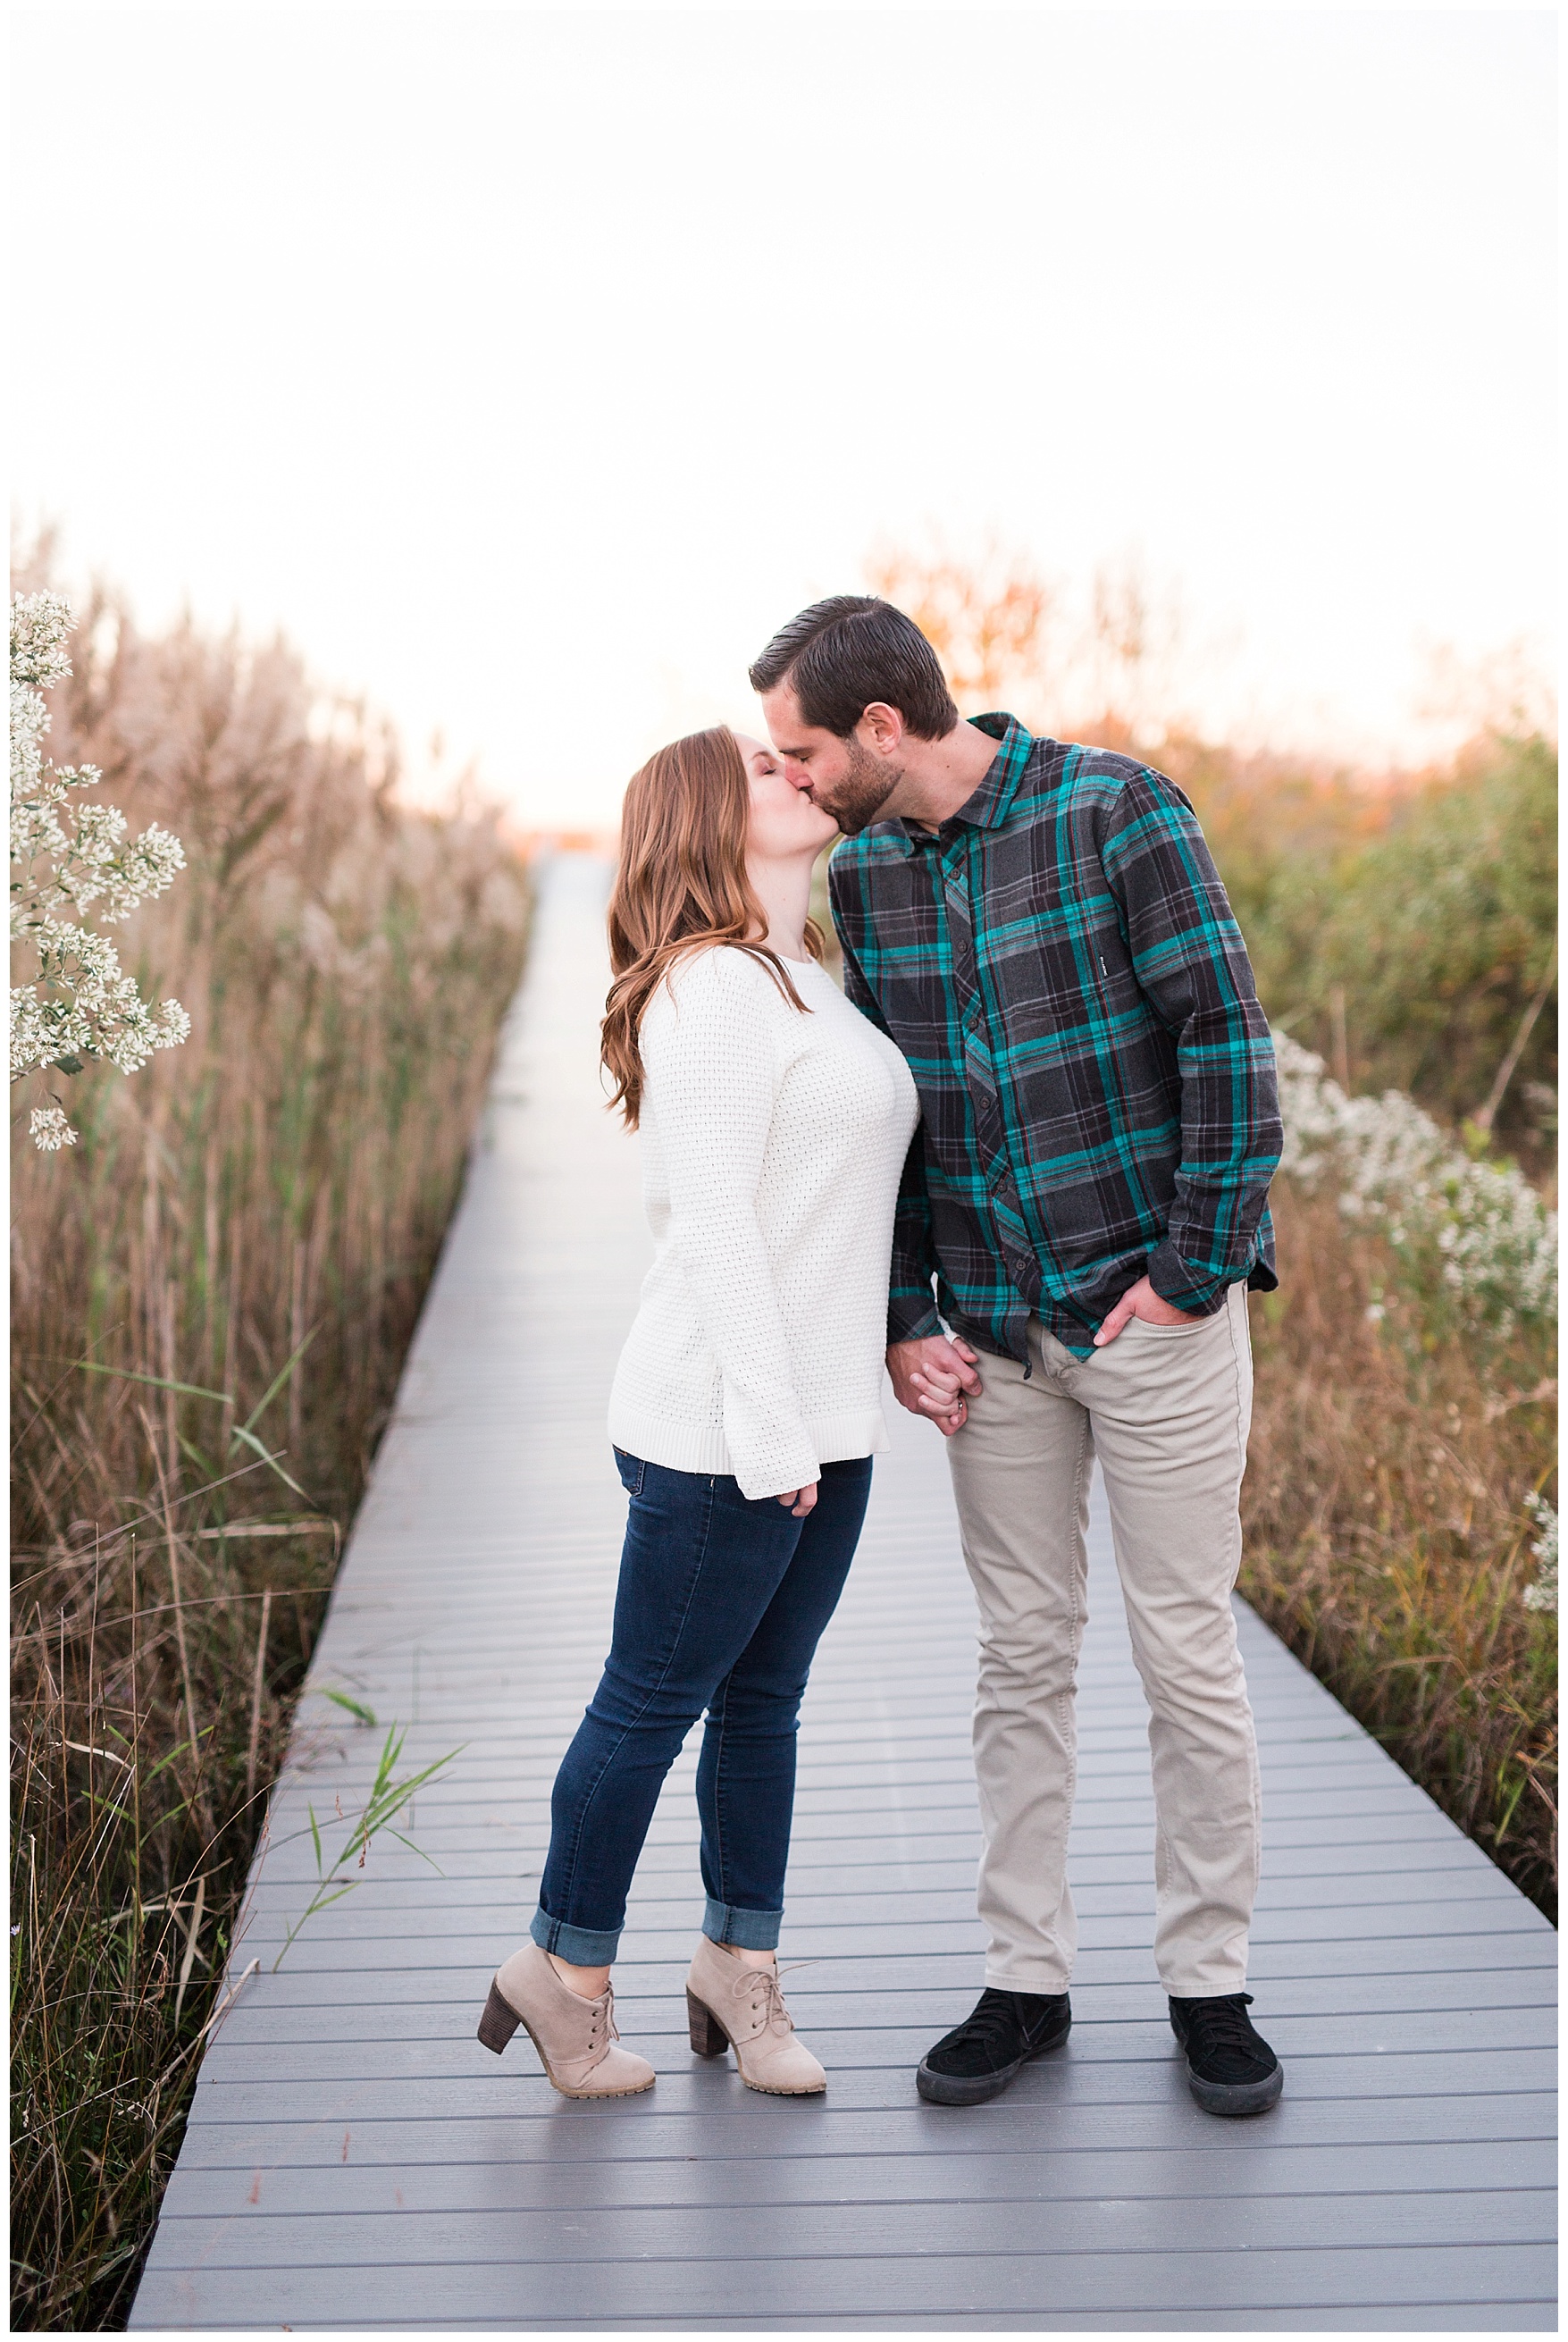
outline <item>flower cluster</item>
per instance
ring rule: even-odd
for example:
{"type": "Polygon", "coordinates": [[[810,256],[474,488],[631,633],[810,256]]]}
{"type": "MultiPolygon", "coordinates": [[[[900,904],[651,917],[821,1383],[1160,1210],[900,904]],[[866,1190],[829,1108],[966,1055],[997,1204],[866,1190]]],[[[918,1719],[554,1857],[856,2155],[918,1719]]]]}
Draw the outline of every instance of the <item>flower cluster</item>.
{"type": "Polygon", "coordinates": [[[155,1050],[175,1046],[189,1036],[190,1018],[177,1001],[166,1000],[156,1010],[142,1000],[134,979],[123,973],[113,944],[85,926],[45,918],[29,921],[25,934],[38,955],[38,974],[33,985],[14,989],[12,996],[11,1075],[14,1080],[46,1066],[75,1073],[88,1057],[105,1057],[126,1076],[137,1072],[155,1050]]]}
{"type": "MultiPolygon", "coordinates": [[[[155,824],[132,840],[125,816],[113,806],[89,803],[66,809],[71,791],[95,786],[102,776],[94,766],[56,767],[44,760],[41,744],[50,718],[41,692],[71,673],[65,645],[73,622],[69,604],[57,594],[43,593],[12,600],[10,639],[10,816],[12,941],[37,954],[32,980],[11,990],[11,1080],[51,1066],[74,1074],[90,1058],[105,1058],[125,1075],[138,1070],[153,1051],[177,1046],[189,1036],[190,1019],[177,1002],[167,999],[155,1008],[143,1000],[107,938],[60,913],[95,910],[103,923],[122,922],[140,903],[165,892],[185,862],[179,840],[155,824]]],[[[76,1140],[65,1111],[57,1105],[33,1111],[29,1130],[39,1149],[51,1153],[76,1140]]]]}
{"type": "Polygon", "coordinates": [[[1518,1169],[1459,1154],[1438,1125],[1404,1094],[1392,1090],[1378,1097],[1351,1097],[1325,1075],[1323,1061],[1281,1034],[1274,1035],[1285,1136],[1282,1167],[1307,1186],[1330,1177],[1338,1184],[1340,1207],[1346,1216],[1377,1223],[1393,1248],[1418,1273],[1433,1271],[1464,1326],[1505,1336],[1521,1323],[1547,1324],[1554,1312],[1557,1294],[1556,1218],[1518,1169]]]}
{"type": "Polygon", "coordinates": [[[1523,1591],[1523,1599],[1527,1609],[1556,1615],[1558,1607],[1559,1514],[1541,1495],[1533,1492],[1524,1500],[1542,1534],[1532,1545],[1532,1554],[1540,1566],[1538,1577],[1523,1591]]]}
{"type": "Polygon", "coordinates": [[[60,1106],[33,1109],[30,1117],[30,1135],[41,1152],[55,1152],[64,1146],[76,1144],[77,1135],[60,1106]]]}

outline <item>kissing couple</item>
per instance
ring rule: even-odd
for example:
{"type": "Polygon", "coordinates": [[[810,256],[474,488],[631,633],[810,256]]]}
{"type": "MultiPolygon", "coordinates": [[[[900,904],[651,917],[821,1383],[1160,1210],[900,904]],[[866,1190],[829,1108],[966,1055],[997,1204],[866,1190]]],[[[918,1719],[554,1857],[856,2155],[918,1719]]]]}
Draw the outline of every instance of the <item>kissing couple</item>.
{"type": "Polygon", "coordinates": [[[617,2039],[610,1979],[632,1878],[664,1777],[691,1726],[706,1715],[696,1780],[706,1912],[685,1987],[693,2049],[734,2058],[745,2085],[783,2095],[823,2091],[825,2071],[794,2029],[776,1971],[793,1807],[798,1706],[852,1562],[884,1430],[881,1380],[944,1437],[981,1631],[974,1741],[983,1838],[977,1903],[989,1941],[980,2001],[920,2062],[915,2087],[936,2106],[977,2105],[1067,2038],[1077,1919],[1064,1867],[1075,1780],[1074,1680],[1084,1621],[1090,1466],[1100,1459],[1135,1662],[1147,1699],[1156,1817],[1154,1963],[1195,2100],[1216,2116],[1259,2113],[1281,2095],[1282,2067],[1249,2019],[1245,1959],[1261,1853],[1258,1756],[1231,1606],[1253,1380],[1244,1289],[1275,1285],[1267,1190],[1282,1146],[1273,1049],[1241,936],[1192,808],[1174,784],[1128,756],[1034,736],[1006,713],[961,720],[931,643],[892,605],[847,595],[814,604],[780,632],[751,669],[769,740],[711,728],[660,750],[629,783],[608,923],[613,971],[601,1048],[625,1122],[639,1128],[654,1258],[613,1383],[608,1427],[629,1503],[609,1658],[553,1787],[551,1842],[529,1940],[498,1968],[478,2032],[496,2052],[524,2025],[557,2090],[589,2098],[650,2088],[655,2069],[617,2039]],[[836,835],[829,886],[844,971],[840,992],[808,912],[813,866],[836,835]]]}

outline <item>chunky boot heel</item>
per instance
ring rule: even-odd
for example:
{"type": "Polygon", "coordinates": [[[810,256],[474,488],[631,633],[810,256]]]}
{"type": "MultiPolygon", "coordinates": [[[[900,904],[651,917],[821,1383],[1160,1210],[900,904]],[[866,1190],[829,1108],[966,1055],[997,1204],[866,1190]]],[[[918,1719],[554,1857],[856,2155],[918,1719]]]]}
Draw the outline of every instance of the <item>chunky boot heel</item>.
{"type": "Polygon", "coordinates": [[[691,2047],[697,2055],[709,2057],[722,2057],[730,2046],[728,2037],[710,2010],[688,1989],[685,1995],[691,2047]]]}
{"type": "Polygon", "coordinates": [[[477,2037],[482,2044],[495,2054],[503,2054],[522,2020],[502,1995],[496,1983],[492,1981],[486,2004],[477,2029],[477,2037]]]}

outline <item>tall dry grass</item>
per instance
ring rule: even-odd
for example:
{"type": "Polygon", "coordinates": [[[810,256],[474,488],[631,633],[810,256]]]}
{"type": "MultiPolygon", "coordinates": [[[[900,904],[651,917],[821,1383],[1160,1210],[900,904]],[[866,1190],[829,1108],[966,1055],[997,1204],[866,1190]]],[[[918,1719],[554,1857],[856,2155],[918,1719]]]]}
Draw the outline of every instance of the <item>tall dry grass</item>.
{"type": "Polygon", "coordinates": [[[103,595],[80,612],[73,678],[55,693],[50,748],[58,762],[93,761],[136,829],[156,817],[184,839],[189,870],[122,934],[144,990],[181,998],[195,1020],[191,1040],[129,1081],[100,1071],[60,1086],[82,1142],[55,1157],[13,1151],[14,1582],[14,2321],[65,2331],[123,2322],[182,2123],[260,1817],[335,1568],[456,1192],[500,1018],[521,970],[527,904],[524,873],[491,817],[476,810],[440,818],[399,805],[395,746],[357,706],[323,703],[287,647],[210,640],[190,624],[151,640],[103,595]]]}
{"type": "Polygon", "coordinates": [[[1555,1496],[1555,1359],[1542,1329],[1523,1328],[1502,1349],[1449,1332],[1438,1341],[1402,1342],[1368,1312],[1368,1295],[1383,1290],[1391,1267],[1383,1240],[1344,1218],[1333,1191],[1304,1195],[1285,1176],[1273,1188],[1281,1286],[1252,1301],[1257,1388],[1243,1500],[1246,1552],[1241,1589],[1289,1645],[1452,1816],[1553,1918],[1557,1912],[1557,1617],[1526,1607],[1522,1596],[1535,1574],[1528,1492],[1555,1496]]]}

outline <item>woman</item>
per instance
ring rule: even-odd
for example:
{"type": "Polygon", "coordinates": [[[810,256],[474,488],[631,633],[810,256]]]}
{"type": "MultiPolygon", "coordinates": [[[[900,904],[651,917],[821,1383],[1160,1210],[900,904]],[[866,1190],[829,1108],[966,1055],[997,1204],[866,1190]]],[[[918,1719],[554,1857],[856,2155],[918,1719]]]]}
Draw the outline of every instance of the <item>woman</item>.
{"type": "Polygon", "coordinates": [[[885,1444],[880,1397],[894,1206],[918,1109],[911,1074],[894,1046],[849,1006],[820,964],[822,939],[807,916],[812,870],[836,826],[790,783],[769,748],[719,726],[664,748],[630,782],[608,924],[614,972],[601,1049],[627,1125],[643,1128],[644,1196],[656,1252],[612,1388],[609,1430],[630,1502],[609,1659],[554,1785],[551,1844],[529,1942],[497,1970],[478,2035],[495,2052],[524,2024],[557,2090],[574,2097],[627,2095],[653,2086],[654,2067],[617,2044],[610,1978],[632,1877],[664,1779],[692,1723],[707,1710],[697,1784],[706,1915],[685,1987],[692,2047],[708,2057],[732,2047],[751,2087],[786,2095],[823,2090],[824,2069],[794,2034],[775,1969],[794,1794],[796,1718],[814,1649],[839,1597],[865,1514],[873,1450],[885,1444]]]}

